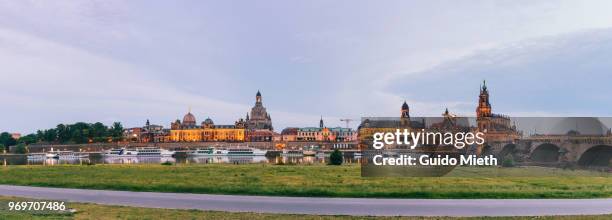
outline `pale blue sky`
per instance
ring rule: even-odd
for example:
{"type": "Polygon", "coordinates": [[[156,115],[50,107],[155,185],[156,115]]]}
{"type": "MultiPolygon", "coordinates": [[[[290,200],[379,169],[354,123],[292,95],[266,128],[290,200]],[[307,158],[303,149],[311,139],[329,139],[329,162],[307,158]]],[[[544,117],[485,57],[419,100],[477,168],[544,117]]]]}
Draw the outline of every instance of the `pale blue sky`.
{"type": "Polygon", "coordinates": [[[250,110],[257,89],[262,91],[265,105],[271,113],[275,128],[280,129],[287,126],[316,126],[321,114],[329,125],[343,125],[338,118],[358,119],[362,116],[397,116],[401,101],[408,100],[414,115],[437,116],[447,107],[459,114],[473,116],[480,81],[488,79],[495,111],[511,115],[530,116],[555,115],[612,116],[610,84],[612,77],[612,3],[608,1],[310,1],[0,1],[0,99],[4,101],[0,111],[0,130],[26,133],[64,123],[101,121],[107,123],[120,120],[127,126],[141,126],[146,119],[165,126],[171,121],[182,117],[190,106],[199,122],[208,116],[220,124],[229,124],[250,110]]]}

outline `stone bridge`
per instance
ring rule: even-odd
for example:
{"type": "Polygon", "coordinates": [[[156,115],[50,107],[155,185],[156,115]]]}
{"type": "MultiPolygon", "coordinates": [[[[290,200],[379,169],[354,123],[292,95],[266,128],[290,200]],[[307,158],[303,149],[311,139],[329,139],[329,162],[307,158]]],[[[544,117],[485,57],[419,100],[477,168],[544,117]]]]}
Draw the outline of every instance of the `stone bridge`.
{"type": "Polygon", "coordinates": [[[486,144],[481,151],[485,155],[494,155],[498,158],[505,158],[511,155],[515,160],[526,164],[549,165],[553,166],[560,165],[564,163],[570,163],[585,167],[608,167],[612,165],[612,136],[608,135],[604,136],[562,135],[536,135],[509,142],[494,142],[486,144]]]}

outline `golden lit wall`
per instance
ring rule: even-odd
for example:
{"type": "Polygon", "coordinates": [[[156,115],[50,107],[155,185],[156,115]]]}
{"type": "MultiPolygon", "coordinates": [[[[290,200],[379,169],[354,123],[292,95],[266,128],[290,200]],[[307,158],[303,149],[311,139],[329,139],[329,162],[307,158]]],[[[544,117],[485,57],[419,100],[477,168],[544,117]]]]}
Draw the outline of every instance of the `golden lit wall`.
{"type": "Polygon", "coordinates": [[[213,141],[224,141],[241,142],[245,140],[245,129],[229,128],[199,128],[195,129],[188,129],[170,130],[170,140],[174,142],[190,142],[213,141]]]}

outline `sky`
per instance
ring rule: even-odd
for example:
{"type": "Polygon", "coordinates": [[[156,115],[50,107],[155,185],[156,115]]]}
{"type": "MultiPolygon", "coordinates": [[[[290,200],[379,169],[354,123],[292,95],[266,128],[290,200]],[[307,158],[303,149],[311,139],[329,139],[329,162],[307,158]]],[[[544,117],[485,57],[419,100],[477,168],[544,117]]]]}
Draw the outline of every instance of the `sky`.
{"type": "Polygon", "coordinates": [[[515,116],[612,116],[612,61],[612,1],[316,1],[265,1],[32,1],[0,1],[0,131],[27,133],[53,127],[59,123],[120,121],[127,127],[143,126],[146,120],[165,126],[182,117],[190,109],[199,122],[210,116],[217,124],[230,124],[247,113],[254,104],[255,94],[259,89],[277,131],[289,126],[317,126],[321,115],[328,126],[344,126],[340,118],[360,119],[365,116],[397,116],[402,102],[407,101],[411,108],[411,115],[438,116],[447,108],[458,115],[473,116],[480,84],[487,80],[494,112],[515,116]]]}

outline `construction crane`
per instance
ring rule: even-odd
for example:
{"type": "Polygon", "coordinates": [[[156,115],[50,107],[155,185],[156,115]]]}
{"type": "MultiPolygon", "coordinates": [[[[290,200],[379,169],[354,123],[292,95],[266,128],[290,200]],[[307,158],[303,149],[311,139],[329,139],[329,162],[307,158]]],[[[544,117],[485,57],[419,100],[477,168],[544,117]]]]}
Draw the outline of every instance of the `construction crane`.
{"type": "Polygon", "coordinates": [[[349,119],[348,118],[344,119],[341,119],[339,120],[346,123],[346,127],[347,129],[350,128],[349,125],[351,121],[355,121],[353,119],[349,119]]]}

